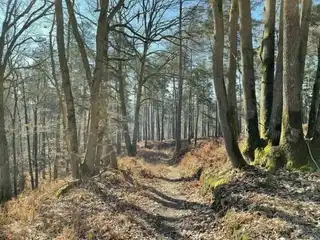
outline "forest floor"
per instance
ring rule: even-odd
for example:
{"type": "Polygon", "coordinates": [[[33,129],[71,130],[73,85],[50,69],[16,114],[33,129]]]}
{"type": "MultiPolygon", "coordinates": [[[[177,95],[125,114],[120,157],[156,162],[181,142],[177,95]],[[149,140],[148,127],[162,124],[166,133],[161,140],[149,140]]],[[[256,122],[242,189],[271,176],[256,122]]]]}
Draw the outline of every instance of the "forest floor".
{"type": "Polygon", "coordinates": [[[18,198],[7,203],[0,209],[0,239],[112,239],[116,240],[125,239],[237,239],[241,240],[258,239],[320,239],[320,174],[281,171],[270,173],[260,169],[253,169],[245,171],[238,171],[231,168],[225,154],[221,140],[201,141],[196,149],[189,148],[185,155],[172,162],[173,148],[171,143],[155,143],[148,148],[140,148],[139,155],[135,158],[124,157],[119,159],[119,170],[107,170],[95,177],[84,180],[58,197],[56,196],[57,190],[64,186],[71,179],[66,179],[44,184],[36,191],[27,191],[18,198]]]}

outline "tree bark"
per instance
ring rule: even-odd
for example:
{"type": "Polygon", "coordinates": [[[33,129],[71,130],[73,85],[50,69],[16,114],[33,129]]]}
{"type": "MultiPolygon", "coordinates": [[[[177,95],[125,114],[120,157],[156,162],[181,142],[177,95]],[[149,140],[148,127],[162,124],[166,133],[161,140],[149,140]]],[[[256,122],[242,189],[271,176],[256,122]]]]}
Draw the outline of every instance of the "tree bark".
{"type": "Polygon", "coordinates": [[[189,85],[188,107],[188,143],[191,144],[191,139],[193,138],[192,134],[193,136],[192,129],[192,123],[193,125],[192,121],[193,117],[192,108],[192,95],[191,88],[189,85]]]}
{"type": "Polygon", "coordinates": [[[230,24],[229,37],[230,46],[229,53],[229,63],[227,91],[228,101],[230,106],[231,112],[231,116],[233,128],[236,136],[239,137],[239,127],[237,109],[236,83],[237,63],[237,46],[238,38],[237,40],[238,29],[239,11],[238,0],[231,0],[231,6],[229,16],[229,26],[230,24]]]}
{"type": "Polygon", "coordinates": [[[300,19],[300,23],[299,52],[298,59],[299,77],[299,81],[300,83],[299,88],[301,88],[301,90],[298,91],[302,91],[302,85],[304,80],[305,65],[305,61],[307,52],[308,41],[309,31],[309,25],[311,16],[312,0],[301,0],[302,4],[301,9],[300,19]]]}
{"type": "Polygon", "coordinates": [[[0,68],[0,75],[1,73],[0,82],[0,157],[0,203],[7,201],[7,200],[11,199],[12,195],[11,182],[10,176],[9,159],[8,148],[8,144],[6,136],[5,122],[4,109],[4,82],[3,78],[4,70],[2,72],[0,68]]]}
{"type": "Polygon", "coordinates": [[[74,180],[80,177],[79,172],[79,168],[80,160],[78,143],[77,136],[77,130],[75,110],[74,104],[74,100],[72,92],[69,71],[68,64],[67,64],[65,47],[64,38],[64,28],[63,15],[62,0],[56,0],[55,2],[57,30],[57,41],[59,57],[60,66],[62,81],[62,85],[64,92],[67,111],[67,129],[70,143],[69,143],[71,155],[71,162],[72,176],[74,180]]]}
{"type": "Polygon", "coordinates": [[[220,122],[222,129],[224,137],[226,150],[229,158],[233,166],[237,168],[242,168],[247,165],[241,153],[237,143],[237,137],[232,127],[232,123],[231,114],[232,110],[228,103],[228,99],[225,86],[223,68],[220,67],[223,66],[224,35],[224,28],[223,9],[223,5],[222,0],[213,0],[214,16],[214,34],[215,38],[214,51],[214,63],[213,67],[214,71],[214,84],[218,103],[219,115],[220,122]]]}
{"type": "Polygon", "coordinates": [[[86,174],[90,175],[94,174],[95,170],[94,164],[96,155],[98,128],[100,119],[99,112],[100,111],[99,104],[100,86],[103,78],[104,70],[104,59],[105,49],[107,48],[108,44],[107,40],[109,31],[108,26],[107,14],[109,5],[109,0],[101,0],[100,5],[100,12],[98,21],[98,25],[96,35],[96,49],[95,68],[91,85],[90,108],[91,117],[90,122],[89,129],[89,133],[86,151],[84,161],[85,166],[86,164],[86,174]]]}
{"type": "Polygon", "coordinates": [[[196,102],[197,100],[196,107],[196,114],[195,125],[195,129],[194,144],[195,149],[197,145],[198,135],[198,126],[199,120],[200,110],[199,101],[197,98],[196,102]]]}
{"type": "Polygon", "coordinates": [[[285,154],[287,161],[287,167],[299,167],[308,164],[308,154],[306,145],[304,141],[302,126],[302,119],[301,108],[302,104],[301,99],[300,77],[299,58],[299,0],[284,0],[284,50],[283,61],[284,65],[283,72],[283,109],[282,128],[280,144],[285,154]]]}
{"type": "Polygon", "coordinates": [[[256,148],[260,146],[260,138],[258,124],[258,119],[256,101],[255,78],[254,73],[253,56],[252,33],[252,24],[251,11],[250,0],[239,0],[240,22],[241,55],[242,61],[242,84],[243,82],[244,108],[246,129],[245,129],[247,136],[246,143],[246,147],[244,153],[250,161],[254,161],[254,152],[256,148]]]}
{"type": "Polygon", "coordinates": [[[124,137],[127,150],[127,154],[130,156],[134,156],[133,150],[132,148],[129,130],[128,124],[128,120],[126,104],[125,91],[125,80],[123,74],[123,66],[122,61],[119,61],[118,65],[119,75],[119,90],[120,106],[122,117],[122,121],[121,119],[122,124],[123,132],[124,137]]]}
{"type": "Polygon", "coordinates": [[[35,175],[35,179],[34,180],[35,184],[35,188],[38,188],[39,184],[39,175],[38,156],[38,108],[37,103],[38,105],[38,99],[33,110],[33,118],[34,122],[33,135],[33,159],[35,175]]]}
{"type": "Polygon", "coordinates": [[[157,132],[156,130],[157,134],[157,140],[160,141],[161,141],[161,133],[160,118],[160,112],[159,99],[157,99],[156,110],[156,124],[157,132]]]}
{"type": "Polygon", "coordinates": [[[155,116],[154,112],[155,112],[154,110],[155,106],[155,102],[153,99],[150,105],[151,105],[151,117],[150,115],[151,119],[151,140],[154,141],[155,141],[155,119],[154,114],[155,116]]]}
{"type": "Polygon", "coordinates": [[[273,92],[274,92],[273,97],[272,109],[270,125],[270,138],[273,146],[279,145],[281,132],[282,117],[283,101],[283,0],[281,2],[280,13],[279,30],[278,49],[278,53],[276,63],[276,68],[274,85],[273,92]]]}
{"type": "Polygon", "coordinates": [[[261,47],[260,56],[262,63],[262,68],[263,70],[261,82],[260,103],[260,134],[262,138],[267,139],[269,134],[269,130],[272,108],[273,96],[274,74],[274,62],[275,40],[275,26],[276,4],[276,0],[267,0],[265,4],[265,20],[263,37],[261,47]]]}
{"type": "Polygon", "coordinates": [[[179,0],[179,72],[178,93],[178,99],[176,121],[176,142],[175,151],[178,155],[181,149],[181,122],[182,104],[183,84],[183,60],[182,31],[182,13],[183,1],[179,0]]]}
{"type": "Polygon", "coordinates": [[[61,123],[60,125],[61,119],[61,108],[59,112],[58,112],[56,125],[55,140],[55,158],[53,166],[53,178],[54,180],[58,178],[58,165],[61,155],[60,157],[61,152],[60,141],[61,123]]]}
{"type": "Polygon", "coordinates": [[[316,121],[318,117],[319,113],[318,111],[320,99],[320,92],[319,94],[320,88],[320,36],[318,39],[318,61],[316,77],[315,82],[313,88],[313,92],[311,102],[310,110],[309,115],[308,126],[308,130],[306,136],[306,138],[310,139],[314,137],[316,129],[316,121]]]}
{"type": "Polygon", "coordinates": [[[42,179],[46,179],[46,158],[47,160],[46,151],[46,133],[44,127],[45,129],[46,121],[46,117],[44,113],[41,117],[42,119],[41,123],[42,127],[42,131],[41,136],[42,140],[41,149],[41,155],[42,159],[41,163],[42,179]]]}
{"type": "Polygon", "coordinates": [[[31,187],[33,190],[35,187],[34,177],[33,173],[32,158],[31,150],[30,135],[30,127],[29,129],[30,124],[28,116],[28,112],[26,99],[25,86],[23,81],[22,83],[22,93],[24,108],[24,115],[25,121],[26,135],[27,141],[28,157],[29,173],[30,177],[31,187]]]}
{"type": "Polygon", "coordinates": [[[66,0],[66,3],[69,16],[69,23],[71,24],[72,28],[73,34],[77,43],[85,72],[87,81],[88,82],[88,86],[91,86],[92,84],[92,76],[89,62],[84,42],[79,31],[77,22],[73,8],[74,7],[72,1],[70,0],[66,0]]]}
{"type": "Polygon", "coordinates": [[[143,51],[140,60],[141,64],[138,75],[138,83],[136,96],[136,100],[134,118],[134,125],[132,141],[132,154],[134,157],[137,153],[137,143],[139,132],[140,122],[139,124],[140,116],[141,103],[142,95],[142,90],[144,85],[146,81],[145,74],[145,66],[147,58],[147,53],[150,46],[150,45],[149,41],[144,41],[143,46],[143,51]]]}
{"type": "Polygon", "coordinates": [[[164,139],[164,130],[165,126],[164,121],[165,116],[164,105],[164,93],[162,98],[161,105],[161,139],[159,140],[163,141],[164,139]]]}
{"type": "Polygon", "coordinates": [[[18,193],[17,184],[18,167],[17,166],[17,158],[16,139],[16,130],[17,132],[16,126],[16,122],[18,107],[18,103],[17,88],[16,84],[18,83],[14,83],[13,92],[14,90],[14,110],[12,120],[12,144],[13,162],[13,193],[15,197],[16,197],[18,193]]]}

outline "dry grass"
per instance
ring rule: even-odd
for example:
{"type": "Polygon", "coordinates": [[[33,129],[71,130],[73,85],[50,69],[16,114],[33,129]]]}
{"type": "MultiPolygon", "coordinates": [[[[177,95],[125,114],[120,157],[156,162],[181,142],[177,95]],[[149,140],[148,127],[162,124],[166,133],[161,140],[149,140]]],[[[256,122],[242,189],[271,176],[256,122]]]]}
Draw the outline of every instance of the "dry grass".
{"type": "Polygon", "coordinates": [[[200,168],[209,168],[213,170],[217,170],[221,171],[230,165],[228,160],[226,156],[225,148],[221,140],[213,140],[205,141],[201,142],[197,148],[190,152],[185,155],[180,164],[180,167],[184,170],[186,175],[189,175],[195,172],[200,168]]]}
{"type": "MultiPolygon", "coordinates": [[[[126,157],[120,158],[118,162],[119,164],[119,168],[123,170],[128,172],[136,177],[152,178],[157,177],[161,177],[166,176],[166,175],[169,171],[167,164],[165,162],[159,161],[147,161],[143,157],[139,156],[141,157],[126,157]],[[155,162],[156,164],[152,163],[155,162]]],[[[152,156],[153,159],[154,157],[153,156],[157,154],[154,150],[144,150],[144,152],[148,152],[147,156],[152,156]]]]}
{"type": "MultiPolygon", "coordinates": [[[[61,179],[50,183],[42,184],[38,189],[33,191],[29,190],[26,190],[18,196],[18,198],[12,200],[3,205],[0,209],[0,230],[7,232],[7,236],[5,237],[9,238],[8,236],[23,236],[29,227],[34,224],[36,220],[39,216],[40,211],[43,204],[48,204],[54,200],[55,196],[54,193],[70,179],[61,179]]],[[[15,239],[21,239],[19,238],[12,238],[15,239]]]]}
{"type": "Polygon", "coordinates": [[[266,239],[280,239],[283,235],[288,233],[291,229],[287,226],[286,222],[278,218],[274,218],[270,219],[265,216],[255,212],[252,213],[232,210],[229,210],[225,216],[218,220],[218,227],[217,231],[223,233],[216,239],[226,239],[235,240],[242,239],[240,240],[251,239],[261,239],[262,235],[266,239]]]}

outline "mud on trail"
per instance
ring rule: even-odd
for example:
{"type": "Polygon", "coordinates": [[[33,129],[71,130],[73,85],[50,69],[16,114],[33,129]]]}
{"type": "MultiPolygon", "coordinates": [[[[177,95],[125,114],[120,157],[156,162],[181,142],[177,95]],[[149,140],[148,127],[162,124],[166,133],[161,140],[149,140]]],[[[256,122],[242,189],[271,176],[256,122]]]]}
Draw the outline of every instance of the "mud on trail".
{"type": "Polygon", "coordinates": [[[172,165],[173,150],[170,144],[164,146],[158,145],[147,148],[141,148],[136,158],[122,157],[119,161],[119,170],[106,170],[101,174],[89,179],[85,179],[77,185],[71,188],[58,198],[54,194],[66,184],[66,179],[44,185],[39,191],[24,194],[19,199],[10,201],[1,211],[0,220],[0,239],[143,239],[238,239],[242,240],[253,239],[320,239],[320,176],[316,174],[291,173],[283,171],[275,173],[268,173],[259,168],[248,171],[240,171],[232,170],[225,156],[223,145],[218,141],[200,142],[198,149],[192,149],[180,158],[180,164],[172,165]],[[204,171],[198,181],[200,167],[204,171]]]}

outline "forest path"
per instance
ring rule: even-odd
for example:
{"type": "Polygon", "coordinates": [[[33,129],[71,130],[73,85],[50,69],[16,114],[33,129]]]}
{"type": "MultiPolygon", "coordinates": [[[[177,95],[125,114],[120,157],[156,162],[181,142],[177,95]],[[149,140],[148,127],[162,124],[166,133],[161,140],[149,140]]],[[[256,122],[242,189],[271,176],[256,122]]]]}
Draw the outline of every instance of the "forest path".
{"type": "Polygon", "coordinates": [[[170,158],[163,157],[167,155],[162,152],[154,152],[154,154],[148,154],[154,157],[144,160],[149,163],[148,171],[143,178],[139,178],[139,184],[141,187],[141,191],[129,194],[126,199],[136,205],[137,205],[152,216],[153,220],[153,224],[149,225],[154,229],[150,229],[153,233],[155,230],[157,237],[152,239],[213,239],[214,235],[212,231],[215,220],[215,213],[211,208],[208,200],[201,196],[199,192],[200,185],[198,180],[185,178],[183,170],[178,166],[173,166],[169,164],[170,158]],[[150,168],[150,163],[155,166],[150,168]]]}

